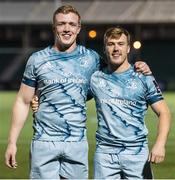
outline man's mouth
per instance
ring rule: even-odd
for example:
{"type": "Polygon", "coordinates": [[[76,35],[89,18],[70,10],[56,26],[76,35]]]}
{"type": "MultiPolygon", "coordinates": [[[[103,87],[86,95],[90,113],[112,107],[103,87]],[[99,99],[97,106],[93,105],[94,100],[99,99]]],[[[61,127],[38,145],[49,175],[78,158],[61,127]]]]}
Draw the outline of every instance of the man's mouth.
{"type": "Polygon", "coordinates": [[[121,55],[117,53],[113,53],[112,56],[115,57],[119,57],[121,55]]]}
{"type": "Polygon", "coordinates": [[[67,40],[70,39],[71,35],[69,34],[63,34],[63,36],[62,34],[63,38],[67,40]]]}

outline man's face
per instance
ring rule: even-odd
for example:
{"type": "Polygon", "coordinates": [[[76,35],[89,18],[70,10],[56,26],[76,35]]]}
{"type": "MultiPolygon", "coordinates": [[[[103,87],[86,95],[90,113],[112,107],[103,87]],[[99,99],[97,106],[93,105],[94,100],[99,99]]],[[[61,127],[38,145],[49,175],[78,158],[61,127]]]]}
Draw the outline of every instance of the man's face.
{"type": "Polygon", "coordinates": [[[56,40],[56,44],[60,47],[64,49],[73,49],[76,45],[76,40],[78,33],[79,35],[80,29],[79,19],[78,16],[76,14],[69,12],[71,13],[66,14],[60,13],[55,16],[54,28],[54,32],[56,40]]]}
{"type": "Polygon", "coordinates": [[[128,63],[128,61],[127,56],[130,50],[130,48],[128,44],[126,35],[124,34],[123,34],[118,38],[113,38],[109,37],[106,42],[105,47],[105,51],[107,56],[108,62],[106,62],[112,66],[114,66],[118,67],[122,65],[123,64],[128,63]]]}

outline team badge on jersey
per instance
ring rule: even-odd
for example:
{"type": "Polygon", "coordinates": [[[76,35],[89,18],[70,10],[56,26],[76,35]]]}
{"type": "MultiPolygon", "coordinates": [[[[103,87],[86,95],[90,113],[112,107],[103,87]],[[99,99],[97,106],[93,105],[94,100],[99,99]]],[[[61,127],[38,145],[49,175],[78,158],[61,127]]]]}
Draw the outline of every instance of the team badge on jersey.
{"type": "Polygon", "coordinates": [[[64,69],[62,69],[62,75],[64,75],[65,77],[69,77],[73,74],[69,72],[64,69]]]}
{"type": "Polygon", "coordinates": [[[137,89],[137,84],[134,79],[129,79],[131,80],[128,80],[126,84],[128,85],[126,87],[130,89],[134,89],[132,90],[137,89]]]}
{"type": "Polygon", "coordinates": [[[84,67],[88,67],[88,59],[86,57],[82,57],[81,59],[80,57],[80,66],[84,67]]]}

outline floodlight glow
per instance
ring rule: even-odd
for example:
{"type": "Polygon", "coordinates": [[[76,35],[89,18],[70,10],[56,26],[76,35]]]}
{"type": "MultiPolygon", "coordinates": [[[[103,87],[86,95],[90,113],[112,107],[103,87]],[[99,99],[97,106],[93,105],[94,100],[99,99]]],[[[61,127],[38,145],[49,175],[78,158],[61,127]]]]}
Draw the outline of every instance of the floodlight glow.
{"type": "Polygon", "coordinates": [[[97,36],[97,32],[94,30],[90,30],[88,34],[90,38],[95,38],[97,36]]]}
{"type": "Polygon", "coordinates": [[[133,47],[136,49],[140,49],[141,47],[141,42],[140,41],[136,41],[133,43],[133,47]]]}

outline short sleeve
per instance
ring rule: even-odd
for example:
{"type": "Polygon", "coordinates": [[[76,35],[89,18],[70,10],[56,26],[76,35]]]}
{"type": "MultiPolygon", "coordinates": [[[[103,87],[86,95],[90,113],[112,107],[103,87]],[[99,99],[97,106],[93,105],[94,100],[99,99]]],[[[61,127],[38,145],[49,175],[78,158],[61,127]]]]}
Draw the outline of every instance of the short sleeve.
{"type": "Polygon", "coordinates": [[[163,96],[158,84],[153,76],[146,76],[147,91],[146,95],[146,99],[148,103],[149,104],[151,105],[152,104],[163,99],[163,96]]]}
{"type": "Polygon", "coordinates": [[[35,64],[35,56],[33,55],[32,54],[29,58],[27,63],[25,69],[22,80],[23,83],[27,85],[32,87],[36,87],[36,79],[35,64]]]}

